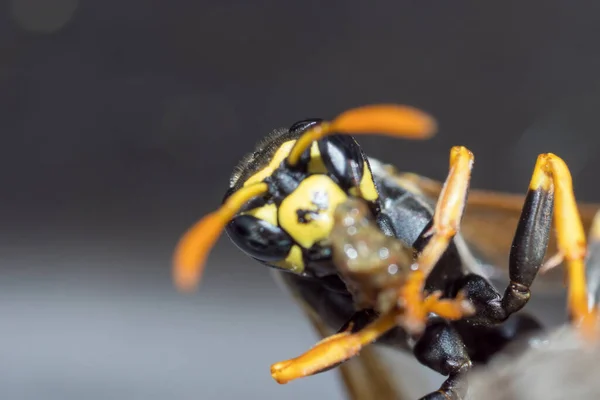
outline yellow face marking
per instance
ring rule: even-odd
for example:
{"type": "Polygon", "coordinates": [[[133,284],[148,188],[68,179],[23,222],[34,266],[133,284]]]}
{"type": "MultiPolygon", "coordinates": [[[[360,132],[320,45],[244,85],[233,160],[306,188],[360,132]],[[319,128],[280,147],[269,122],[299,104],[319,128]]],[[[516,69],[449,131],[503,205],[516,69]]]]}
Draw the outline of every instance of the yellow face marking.
{"type": "Polygon", "coordinates": [[[350,188],[350,193],[354,196],[363,198],[368,201],[374,201],[379,197],[370,169],[365,161],[363,171],[363,175],[360,184],[359,183],[360,193],[354,188],[350,188]]]}
{"type": "Polygon", "coordinates": [[[265,221],[275,226],[279,225],[278,224],[277,215],[277,208],[275,204],[268,204],[261,207],[255,208],[242,214],[248,214],[265,221]]]}
{"type": "Polygon", "coordinates": [[[328,237],[333,227],[333,216],[336,206],[346,200],[347,196],[332,179],[325,175],[312,175],[302,181],[293,193],[284,199],[279,208],[278,220],[281,227],[302,247],[309,248],[316,243],[328,237]]]}
{"type": "Polygon", "coordinates": [[[244,182],[244,186],[246,186],[254,183],[261,182],[266,178],[272,174],[273,172],[289,154],[296,141],[291,139],[290,141],[284,142],[277,150],[270,161],[269,164],[262,169],[258,171],[244,182]]]}
{"type": "Polygon", "coordinates": [[[317,142],[314,142],[311,147],[310,157],[311,156],[310,160],[308,164],[308,173],[323,174],[327,173],[327,170],[322,160],[319,148],[317,142]]]}
{"type": "Polygon", "coordinates": [[[302,273],[304,270],[304,263],[301,248],[297,245],[293,245],[291,248],[289,253],[285,260],[273,263],[276,266],[290,271],[294,273],[302,273]]]}

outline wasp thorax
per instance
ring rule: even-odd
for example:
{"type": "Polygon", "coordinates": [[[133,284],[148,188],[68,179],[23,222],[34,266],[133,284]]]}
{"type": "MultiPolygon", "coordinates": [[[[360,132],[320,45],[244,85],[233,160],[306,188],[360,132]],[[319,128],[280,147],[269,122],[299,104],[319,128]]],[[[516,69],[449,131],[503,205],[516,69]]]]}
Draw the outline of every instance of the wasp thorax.
{"type": "Polygon", "coordinates": [[[355,301],[362,307],[373,307],[386,309],[392,306],[392,302],[386,302],[387,296],[386,292],[395,290],[404,282],[413,261],[413,249],[397,239],[387,236],[381,232],[370,211],[365,201],[358,198],[349,198],[336,208],[334,215],[334,225],[331,237],[333,261],[341,276],[355,297],[355,301]]]}

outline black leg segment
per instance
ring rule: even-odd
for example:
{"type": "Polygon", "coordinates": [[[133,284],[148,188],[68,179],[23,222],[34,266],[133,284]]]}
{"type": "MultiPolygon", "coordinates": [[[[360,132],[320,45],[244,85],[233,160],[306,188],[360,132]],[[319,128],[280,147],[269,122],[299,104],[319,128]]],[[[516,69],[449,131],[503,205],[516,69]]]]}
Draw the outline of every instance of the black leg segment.
{"type": "Polygon", "coordinates": [[[458,281],[455,292],[463,291],[468,299],[472,302],[476,310],[475,316],[467,320],[472,323],[491,326],[504,321],[512,314],[523,308],[530,299],[530,288],[543,262],[548,245],[552,220],[554,193],[551,187],[537,186],[529,189],[519,223],[514,238],[509,259],[509,270],[510,282],[502,297],[484,277],[472,274],[466,276],[458,281]]]}
{"type": "Polygon", "coordinates": [[[509,271],[510,283],[505,292],[502,302],[503,308],[506,312],[507,316],[521,309],[528,302],[530,295],[529,289],[535,278],[546,254],[552,222],[554,195],[553,189],[547,189],[543,187],[529,189],[518,226],[514,237],[509,259],[509,271]]]}
{"type": "Polygon", "coordinates": [[[422,336],[420,337],[413,350],[415,356],[419,362],[443,375],[448,377],[439,390],[425,396],[420,400],[446,399],[458,400],[462,398],[466,391],[466,383],[462,378],[472,365],[465,345],[462,340],[460,335],[452,326],[449,322],[439,318],[431,318],[422,336]]]}

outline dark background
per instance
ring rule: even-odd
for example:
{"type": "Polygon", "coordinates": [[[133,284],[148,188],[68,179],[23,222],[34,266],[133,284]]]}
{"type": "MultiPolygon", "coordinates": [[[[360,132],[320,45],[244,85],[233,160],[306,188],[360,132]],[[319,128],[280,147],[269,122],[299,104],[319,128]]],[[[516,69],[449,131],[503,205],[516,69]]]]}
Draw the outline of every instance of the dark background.
{"type": "MultiPolygon", "coordinates": [[[[170,256],[177,239],[187,226],[219,204],[233,166],[267,131],[311,116],[330,118],[346,108],[374,102],[397,102],[419,107],[438,117],[440,134],[428,142],[409,142],[380,137],[359,138],[368,153],[404,168],[441,180],[446,176],[450,146],[466,145],[477,155],[472,186],[524,193],[538,152],[552,151],[564,157],[572,169],[577,197],[584,200],[600,200],[597,178],[599,137],[600,4],[592,1],[506,1],[497,3],[469,1],[279,1],[15,0],[0,2],[0,179],[2,190],[0,197],[0,316],[0,397],[4,399],[137,399],[342,398],[332,372],[279,387],[270,379],[269,364],[299,354],[317,339],[293,302],[275,286],[267,270],[249,261],[223,237],[211,256],[205,281],[197,294],[186,297],[175,292],[170,281],[170,256]]],[[[556,322],[564,318],[564,303],[537,301],[531,307],[556,322]]],[[[439,382],[439,376],[429,374],[411,381],[417,394],[439,382]]]]}

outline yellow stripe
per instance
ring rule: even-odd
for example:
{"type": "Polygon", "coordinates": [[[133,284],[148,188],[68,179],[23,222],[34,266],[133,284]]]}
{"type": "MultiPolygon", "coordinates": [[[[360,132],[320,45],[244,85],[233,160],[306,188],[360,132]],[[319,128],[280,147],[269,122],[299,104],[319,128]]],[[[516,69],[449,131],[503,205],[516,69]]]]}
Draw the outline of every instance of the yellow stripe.
{"type": "Polygon", "coordinates": [[[258,182],[262,182],[266,178],[271,175],[276,168],[278,168],[282,161],[287,157],[296,141],[291,139],[290,141],[284,142],[277,150],[269,162],[267,166],[260,170],[250,177],[244,182],[244,186],[246,186],[258,182]]]}
{"type": "Polygon", "coordinates": [[[308,165],[308,173],[315,174],[326,174],[328,171],[323,162],[317,142],[314,142],[311,147],[311,158],[308,165]]]}

